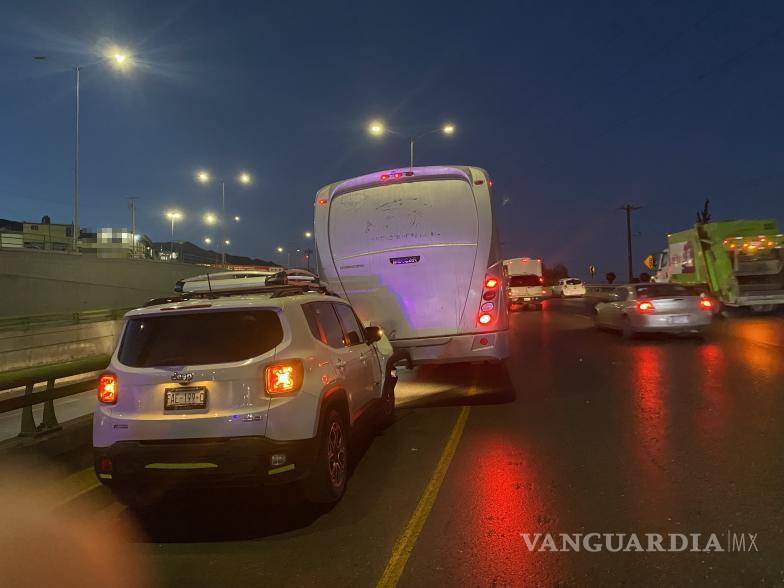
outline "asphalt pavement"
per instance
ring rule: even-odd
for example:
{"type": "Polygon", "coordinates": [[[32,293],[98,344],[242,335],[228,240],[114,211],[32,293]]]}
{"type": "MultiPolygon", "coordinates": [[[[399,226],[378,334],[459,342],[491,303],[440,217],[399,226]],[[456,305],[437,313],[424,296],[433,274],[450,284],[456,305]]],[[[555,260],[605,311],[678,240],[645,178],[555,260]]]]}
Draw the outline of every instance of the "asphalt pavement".
{"type": "Polygon", "coordinates": [[[353,469],[345,497],[331,509],[311,507],[294,489],[194,492],[168,498],[159,508],[141,515],[124,511],[103,488],[86,489],[72,502],[92,514],[133,521],[140,531],[136,541],[155,581],[162,585],[217,586],[558,586],[623,585],[632,586],[781,584],[784,580],[784,355],[784,319],[780,316],[719,321],[704,339],[651,336],[632,341],[594,329],[585,301],[548,301],[542,311],[514,312],[511,322],[513,354],[505,372],[479,365],[432,367],[401,371],[396,421],[383,431],[361,433],[352,441],[353,469]],[[700,538],[754,535],[742,551],[644,551],[530,550],[525,539],[563,534],[677,534],[700,538]]]}

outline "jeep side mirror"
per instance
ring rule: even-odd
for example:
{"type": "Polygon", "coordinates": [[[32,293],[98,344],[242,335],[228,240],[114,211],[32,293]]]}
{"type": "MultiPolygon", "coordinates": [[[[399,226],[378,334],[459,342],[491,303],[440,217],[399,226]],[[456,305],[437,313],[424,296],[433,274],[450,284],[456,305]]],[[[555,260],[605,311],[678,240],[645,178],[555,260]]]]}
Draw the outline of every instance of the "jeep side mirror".
{"type": "Polygon", "coordinates": [[[383,335],[383,331],[381,327],[375,326],[369,326],[364,328],[365,339],[369,343],[374,343],[380,340],[383,335]]]}

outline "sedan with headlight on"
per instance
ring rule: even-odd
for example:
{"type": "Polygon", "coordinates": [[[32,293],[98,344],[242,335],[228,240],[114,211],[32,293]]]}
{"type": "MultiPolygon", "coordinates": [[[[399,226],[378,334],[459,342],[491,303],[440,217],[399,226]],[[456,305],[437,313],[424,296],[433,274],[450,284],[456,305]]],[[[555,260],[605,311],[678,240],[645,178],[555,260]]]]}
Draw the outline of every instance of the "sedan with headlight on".
{"type": "Polygon", "coordinates": [[[595,325],[600,328],[618,330],[627,338],[631,338],[640,333],[659,332],[682,334],[700,334],[711,324],[715,304],[711,299],[700,295],[686,287],[673,284],[654,284],[647,283],[619,286],[610,293],[608,301],[597,304],[594,310],[595,325]]]}

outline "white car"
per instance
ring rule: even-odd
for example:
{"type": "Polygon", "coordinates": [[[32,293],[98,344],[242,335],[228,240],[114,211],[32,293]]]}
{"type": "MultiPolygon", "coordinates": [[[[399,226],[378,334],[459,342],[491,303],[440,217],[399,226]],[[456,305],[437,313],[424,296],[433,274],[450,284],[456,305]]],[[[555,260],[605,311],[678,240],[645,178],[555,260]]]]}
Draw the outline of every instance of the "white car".
{"type": "Polygon", "coordinates": [[[344,492],[348,470],[349,438],[353,429],[367,417],[392,418],[396,372],[390,361],[392,349],[379,327],[364,327],[349,304],[338,297],[307,291],[307,287],[286,286],[251,292],[191,293],[127,313],[119,342],[107,371],[99,378],[98,403],[92,423],[96,476],[127,502],[146,500],[145,489],[161,490],[206,485],[239,485],[302,482],[306,497],[315,502],[337,501],[344,492]]]}
{"type": "Polygon", "coordinates": [[[582,297],[586,295],[586,288],[584,283],[580,279],[574,278],[563,278],[558,281],[556,285],[553,286],[553,295],[563,297],[561,298],[572,297],[582,297]]]}

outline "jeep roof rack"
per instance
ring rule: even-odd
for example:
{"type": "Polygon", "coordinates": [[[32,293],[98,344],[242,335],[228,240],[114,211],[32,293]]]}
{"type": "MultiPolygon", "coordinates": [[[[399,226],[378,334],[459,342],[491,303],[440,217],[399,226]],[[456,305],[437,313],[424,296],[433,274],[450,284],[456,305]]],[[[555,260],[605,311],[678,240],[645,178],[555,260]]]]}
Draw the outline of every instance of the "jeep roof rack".
{"type": "Polygon", "coordinates": [[[253,294],[270,294],[270,298],[278,298],[310,293],[316,293],[339,297],[335,293],[330,291],[324,286],[312,284],[302,285],[282,285],[249,287],[217,290],[212,292],[208,291],[199,291],[152,299],[144,303],[141,307],[147,307],[181,302],[192,300],[214,299],[253,294]]]}

